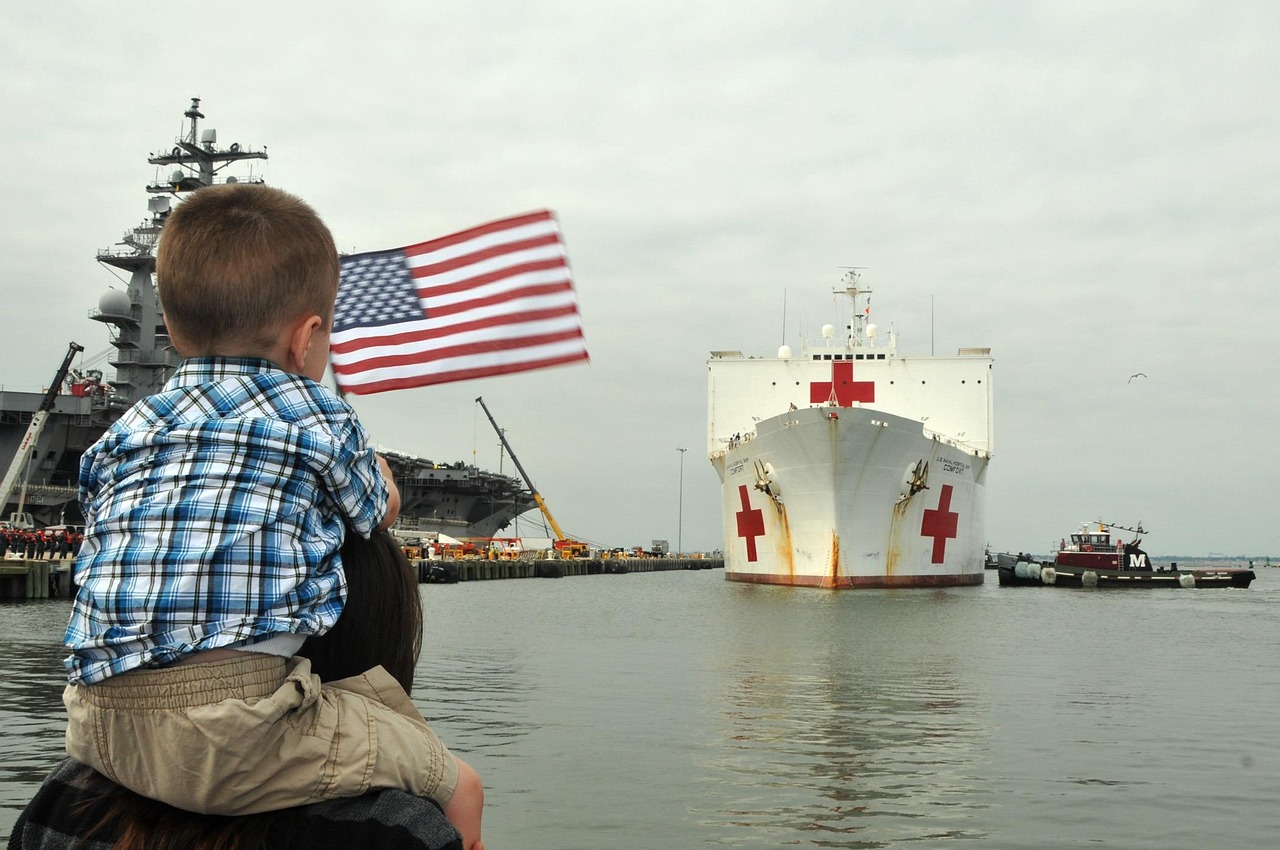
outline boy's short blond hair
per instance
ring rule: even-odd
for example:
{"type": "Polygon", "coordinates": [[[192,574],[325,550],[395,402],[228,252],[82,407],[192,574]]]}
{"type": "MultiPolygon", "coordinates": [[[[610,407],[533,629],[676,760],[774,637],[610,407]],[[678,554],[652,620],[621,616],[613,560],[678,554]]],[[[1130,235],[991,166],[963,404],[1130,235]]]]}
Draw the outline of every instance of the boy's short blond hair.
{"type": "Polygon", "coordinates": [[[161,235],[157,256],[157,286],[168,330],[188,349],[181,352],[184,356],[208,354],[254,354],[271,350],[283,326],[301,316],[314,314],[331,323],[339,276],[339,257],[330,231],[312,207],[295,196],[275,188],[250,184],[224,184],[198,189],[169,216],[161,235]]]}

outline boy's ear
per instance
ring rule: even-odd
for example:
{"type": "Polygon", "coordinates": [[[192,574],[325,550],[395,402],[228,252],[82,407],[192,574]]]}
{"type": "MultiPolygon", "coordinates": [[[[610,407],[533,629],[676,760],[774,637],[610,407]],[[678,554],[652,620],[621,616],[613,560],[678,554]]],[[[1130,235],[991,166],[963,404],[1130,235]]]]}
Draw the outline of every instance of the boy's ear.
{"type": "Polygon", "coordinates": [[[289,337],[287,370],[296,374],[308,374],[308,364],[315,365],[317,361],[326,365],[328,355],[327,346],[322,350],[316,350],[318,343],[316,333],[327,325],[320,315],[312,314],[301,317],[293,324],[289,337]]]}

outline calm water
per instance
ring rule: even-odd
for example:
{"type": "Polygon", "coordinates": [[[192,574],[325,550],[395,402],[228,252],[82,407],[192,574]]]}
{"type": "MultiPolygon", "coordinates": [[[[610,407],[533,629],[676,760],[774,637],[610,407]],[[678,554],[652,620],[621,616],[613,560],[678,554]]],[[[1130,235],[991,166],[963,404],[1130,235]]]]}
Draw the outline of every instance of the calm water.
{"type": "MultiPolygon", "coordinates": [[[[1110,591],[997,587],[993,573],[983,587],[950,590],[829,592],[728,585],[721,570],[424,586],[428,639],[414,697],[446,741],[477,768],[489,787],[485,837],[490,848],[569,848],[815,847],[1175,848],[1275,846],[1280,824],[1280,569],[1263,569],[1250,590],[1110,591]]],[[[16,813],[61,752],[60,637],[69,605],[56,602],[0,605],[0,837],[8,834],[16,813]]]]}

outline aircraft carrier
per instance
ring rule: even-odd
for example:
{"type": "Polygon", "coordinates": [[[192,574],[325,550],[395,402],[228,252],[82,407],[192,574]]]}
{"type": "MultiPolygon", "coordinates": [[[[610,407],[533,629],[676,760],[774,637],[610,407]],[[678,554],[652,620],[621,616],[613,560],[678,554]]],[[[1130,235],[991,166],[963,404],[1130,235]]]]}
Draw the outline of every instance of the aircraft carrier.
{"type": "MultiPolygon", "coordinates": [[[[108,290],[88,316],[105,327],[111,347],[105,363],[83,363],[68,374],[2,514],[29,513],[36,526],[82,523],[75,487],[80,456],[133,402],[160,389],[180,360],[170,343],[154,284],[155,246],[176,197],[219,182],[263,182],[252,170],[254,161],[267,159],[267,152],[234,143],[221,148],[214,129],[200,129],[200,98],[194,98],[184,114],[184,135],[147,157],[158,175],[148,186],[148,215],[113,247],[97,252],[97,262],[129,274],[127,288],[108,290]],[[232,165],[242,172],[248,166],[248,174],[221,173],[232,165]]],[[[493,537],[525,512],[538,507],[531,493],[518,479],[460,462],[441,463],[403,452],[385,452],[402,496],[400,528],[423,533],[441,532],[453,537],[493,537]]],[[[12,462],[46,393],[0,390],[0,464],[12,462]]]]}

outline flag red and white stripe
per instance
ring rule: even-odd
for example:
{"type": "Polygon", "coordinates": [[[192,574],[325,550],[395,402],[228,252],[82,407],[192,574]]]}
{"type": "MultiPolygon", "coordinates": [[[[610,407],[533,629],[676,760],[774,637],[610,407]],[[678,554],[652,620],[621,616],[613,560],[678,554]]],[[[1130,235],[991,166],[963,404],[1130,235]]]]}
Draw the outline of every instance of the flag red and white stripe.
{"type": "Polygon", "coordinates": [[[344,256],[329,357],[338,385],[345,393],[366,394],[544,368],[588,359],[567,256],[553,213],[544,210],[493,222],[406,248],[344,256]]]}

